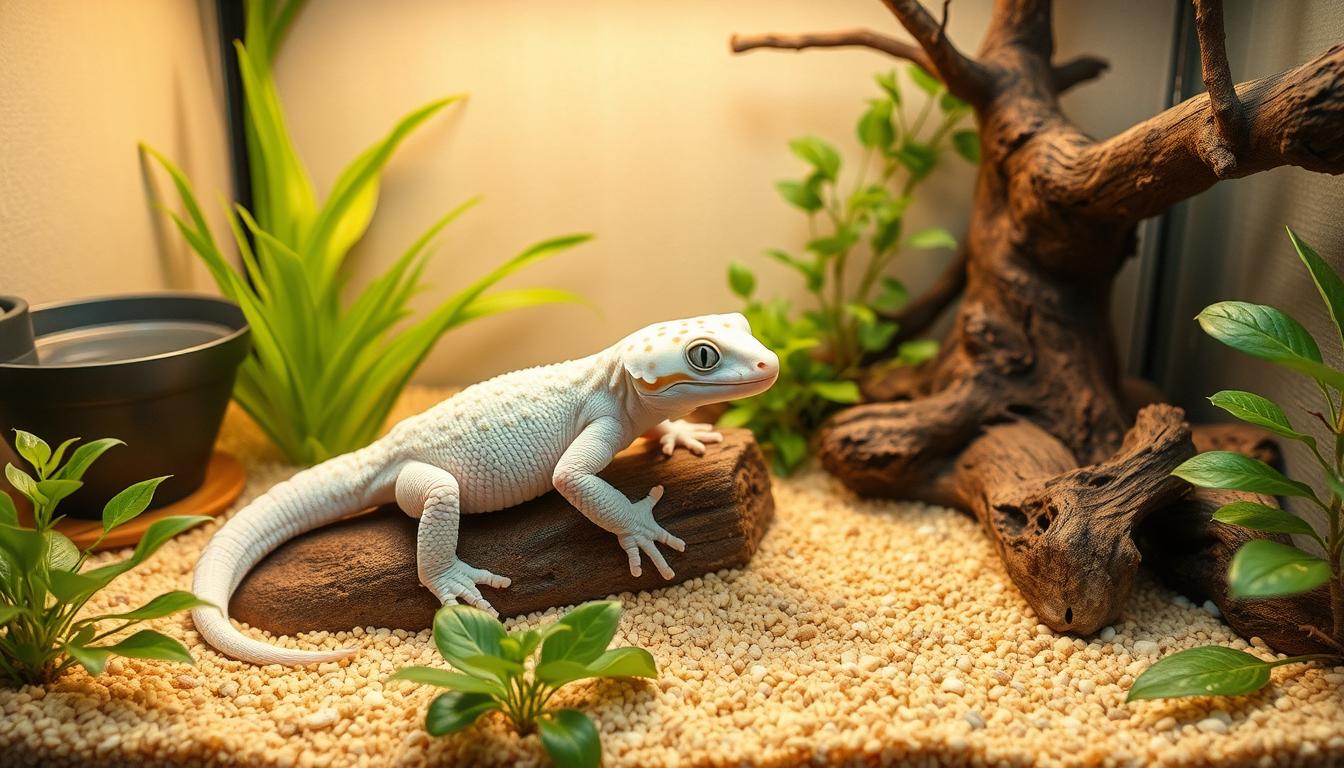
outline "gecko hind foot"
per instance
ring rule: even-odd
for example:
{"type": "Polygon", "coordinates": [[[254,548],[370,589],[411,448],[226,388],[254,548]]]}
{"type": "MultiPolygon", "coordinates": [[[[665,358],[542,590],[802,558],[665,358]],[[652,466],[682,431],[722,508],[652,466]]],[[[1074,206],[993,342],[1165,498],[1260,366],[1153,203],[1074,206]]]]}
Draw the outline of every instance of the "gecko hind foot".
{"type": "Polygon", "coordinates": [[[500,589],[510,587],[511,581],[508,577],[500,576],[484,569],[476,568],[458,560],[436,577],[421,573],[421,582],[445,605],[461,602],[471,605],[497,617],[498,613],[481,593],[477,585],[484,585],[500,589]]]}

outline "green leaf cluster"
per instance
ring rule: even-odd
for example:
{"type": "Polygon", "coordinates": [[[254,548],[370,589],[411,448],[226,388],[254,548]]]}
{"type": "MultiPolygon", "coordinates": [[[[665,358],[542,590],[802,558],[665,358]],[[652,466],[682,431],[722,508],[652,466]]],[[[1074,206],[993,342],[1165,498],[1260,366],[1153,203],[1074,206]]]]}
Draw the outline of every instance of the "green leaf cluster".
{"type": "Polygon", "coordinates": [[[15,448],[30,468],[29,472],[7,463],[4,471],[9,484],[31,507],[34,526],[21,525],[14,497],[0,490],[0,683],[9,686],[48,683],[78,662],[90,675],[99,675],[112,655],[192,663],[191,655],[180,642],[153,630],[143,629],[116,641],[109,638],[145,621],[208,604],[186,591],[176,591],[157,596],[139,608],[126,612],[85,616],[78,615],[90,598],[119,576],[149,558],[165,541],[209,518],[197,516],[169,517],[153,522],[128,559],[85,570],[86,559],[111,530],[136,518],[151,504],[156,487],[167,477],[152,478],[132,485],[106,502],[102,514],[102,534],[82,552],[70,539],[52,528],[61,519],[55,512],[60,501],[82,487],[85,471],[107,450],[123,443],[114,439],[100,439],[76,446],[78,437],[63,442],[54,450],[38,436],[16,429],[15,448]]]}
{"type": "Polygon", "coordinates": [[[410,299],[427,289],[421,278],[437,234],[478,201],[471,198],[443,216],[408,246],[389,268],[348,302],[343,268],[351,250],[368,229],[378,201],[381,172],[401,142],[419,126],[463,97],[451,96],[431,102],[403,117],[384,137],[366,149],[337,177],[326,199],[319,205],[310,178],[294,147],[279,100],[272,65],[277,48],[303,0],[247,0],[245,40],[235,42],[245,101],[245,125],[254,200],[252,211],[238,204],[227,209],[232,239],[241,257],[242,269],[235,267],[209,228],[189,179],[172,161],[146,145],[141,149],[169,172],[186,214],[169,213],[182,235],[206,265],[222,293],[240,305],[251,328],[254,350],[240,370],[233,396],[292,462],[308,465],[363,446],[376,437],[401,391],[443,333],[468,321],[506,311],[549,303],[581,301],[574,293],[544,288],[489,290],[510,274],[590,239],[588,235],[570,235],[542,241],[522,251],[413,322],[410,299]]]}
{"type": "Polygon", "coordinates": [[[806,166],[806,176],[776,182],[781,197],[808,218],[810,236],[800,252],[771,248],[764,255],[798,275],[811,299],[810,306],[798,312],[789,301],[756,298],[756,276],[747,265],[733,261],[728,270],[729,288],[746,302],[745,313],[756,335],[781,358],[781,374],[775,386],[757,397],[736,402],[719,423],[724,426],[749,426],[770,455],[776,473],[789,474],[808,457],[808,437],[835,408],[861,400],[857,382],[863,363],[883,352],[896,365],[915,365],[937,354],[936,341],[913,340],[891,349],[899,326],[891,319],[908,300],[904,284],[887,273],[902,249],[955,249],[956,237],[936,226],[907,234],[906,213],[914,194],[950,149],[972,163],[980,161],[977,131],[960,127],[971,111],[968,105],[949,94],[939,80],[915,66],[905,73],[914,92],[903,94],[903,80],[897,70],[877,74],[878,96],[870,100],[854,128],[864,152],[850,181],[842,185],[843,157],[833,145],[815,136],[791,140],[788,148],[806,166]]]}
{"type": "Polygon", "coordinates": [[[618,601],[584,603],[543,629],[508,632],[496,618],[476,608],[459,605],[445,606],[435,615],[433,638],[441,655],[455,671],[423,666],[400,668],[391,678],[450,689],[432,700],[425,719],[426,731],[437,736],[461,731],[487,712],[501,711],[521,733],[539,732],[540,740],[555,765],[563,768],[597,766],[602,756],[598,732],[589,718],[574,709],[546,708],[554,692],[572,682],[588,678],[657,677],[656,662],[646,650],[634,647],[608,649],[618,627],[621,609],[618,601]]]}
{"type": "MultiPolygon", "coordinates": [[[[1333,632],[1323,639],[1336,653],[1264,661],[1244,652],[1217,646],[1194,648],[1166,657],[1141,674],[1129,693],[1130,700],[1195,695],[1238,695],[1261,689],[1268,681],[1271,667],[1321,658],[1344,657],[1344,566],[1344,523],[1341,519],[1344,491],[1344,373],[1325,364],[1316,340],[1295,318],[1274,307],[1226,300],[1205,308],[1196,318],[1207,334],[1234,349],[1311,378],[1319,389],[1324,402],[1324,413],[1308,412],[1320,418],[1333,436],[1332,444],[1323,450],[1316,438],[1295,428],[1282,407],[1257,393],[1226,389],[1211,396],[1210,401],[1236,418],[1305,445],[1318,464],[1326,494],[1320,496],[1312,485],[1289,478],[1265,463],[1237,453],[1216,450],[1196,455],[1172,472],[1196,486],[1302,499],[1324,511],[1328,528],[1324,535],[1290,510],[1253,501],[1237,501],[1222,506],[1212,515],[1215,521],[1265,533],[1298,535],[1314,540],[1321,550],[1321,556],[1271,539],[1252,539],[1241,546],[1232,559],[1227,575],[1229,597],[1240,599],[1264,599],[1302,594],[1328,584],[1332,594],[1333,632]]],[[[1291,243],[1311,276],[1335,326],[1340,343],[1344,345],[1344,282],[1310,246],[1288,229],[1291,243]]]]}

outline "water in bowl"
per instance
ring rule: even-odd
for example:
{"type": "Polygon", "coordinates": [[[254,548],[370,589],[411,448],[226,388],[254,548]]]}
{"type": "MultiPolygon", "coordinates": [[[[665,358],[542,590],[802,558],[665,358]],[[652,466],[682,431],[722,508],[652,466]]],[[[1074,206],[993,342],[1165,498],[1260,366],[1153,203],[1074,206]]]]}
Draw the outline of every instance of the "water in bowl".
{"type": "Polygon", "coordinates": [[[176,352],[210,342],[228,335],[234,331],[223,324],[190,320],[136,320],[78,327],[39,336],[35,341],[39,364],[51,366],[64,365],[107,364],[176,352]]]}

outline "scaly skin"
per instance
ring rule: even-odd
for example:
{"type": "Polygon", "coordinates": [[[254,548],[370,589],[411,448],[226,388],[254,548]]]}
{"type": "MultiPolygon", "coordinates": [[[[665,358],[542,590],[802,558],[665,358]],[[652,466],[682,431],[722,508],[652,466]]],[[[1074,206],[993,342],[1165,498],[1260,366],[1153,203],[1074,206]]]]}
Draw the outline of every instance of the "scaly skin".
{"type": "Polygon", "coordinates": [[[744,316],[729,313],[661,323],[640,330],[601,352],[581,359],[509,373],[471,387],[420,414],[404,420],[374,444],[303,471],[273,487],[234,516],[213,537],[197,564],[193,588],[198,596],[220,607],[194,609],[193,620],[206,642],[227,655],[254,663],[296,665],[332,661],[355,651],[300,651],[284,649],[245,637],[227,619],[228,600],[249,569],[284,541],[362,509],[393,501],[418,520],[417,563],[420,579],[444,604],[460,600],[493,612],[476,585],[507,588],[510,579],[470,565],[456,558],[459,515],[491,512],[517,505],[555,488],[590,520],[614,535],[628,556],[631,574],[641,575],[641,553],[669,580],[674,575],[658,544],[683,552],[684,542],[660,526],[651,514],[664,489],[656,487],[635,503],[597,476],[615,454],[642,435],[658,440],[666,454],[681,446],[702,455],[706,444],[723,438],[708,425],[668,420],[706,404],[752,396],[767,389],[778,375],[778,358],[753,337],[744,316]]]}

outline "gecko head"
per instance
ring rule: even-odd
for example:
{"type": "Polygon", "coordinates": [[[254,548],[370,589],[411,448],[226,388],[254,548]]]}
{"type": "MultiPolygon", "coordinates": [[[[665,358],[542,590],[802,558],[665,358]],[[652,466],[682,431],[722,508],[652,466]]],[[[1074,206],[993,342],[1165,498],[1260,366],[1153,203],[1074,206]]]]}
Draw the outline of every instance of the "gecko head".
{"type": "Polygon", "coordinates": [[[753,336],[747,320],[739,312],[668,321],[648,326],[626,337],[617,347],[622,366],[640,397],[658,404],[661,409],[685,412],[702,405],[744,398],[763,392],[773,384],[779,373],[779,358],[753,336]]]}

